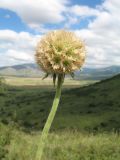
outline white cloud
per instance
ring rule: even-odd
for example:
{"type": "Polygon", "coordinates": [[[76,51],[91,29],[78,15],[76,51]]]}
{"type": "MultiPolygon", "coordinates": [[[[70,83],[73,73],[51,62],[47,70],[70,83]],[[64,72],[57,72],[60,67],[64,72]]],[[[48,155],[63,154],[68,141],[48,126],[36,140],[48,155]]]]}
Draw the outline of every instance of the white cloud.
{"type": "Polygon", "coordinates": [[[10,30],[0,30],[0,52],[1,66],[6,65],[11,65],[19,63],[27,63],[32,62],[34,61],[34,57],[35,47],[37,42],[40,38],[41,37],[37,35],[33,35],[31,34],[26,32],[22,32],[18,33],[10,30]]]}
{"type": "Polygon", "coordinates": [[[120,18],[118,15],[120,14],[120,10],[117,8],[120,8],[120,1],[114,0],[106,0],[102,5],[101,7],[102,9],[95,19],[91,22],[89,24],[87,29],[77,30],[75,31],[77,35],[84,39],[86,43],[87,47],[87,56],[86,65],[88,65],[92,67],[101,67],[113,65],[120,65],[120,37],[119,39],[120,31],[120,18]]]}
{"type": "Polygon", "coordinates": [[[72,5],[74,6],[67,7],[66,14],[65,13],[66,17],[66,21],[64,27],[66,28],[70,28],[74,25],[80,23],[78,24],[82,23],[82,20],[86,19],[84,18],[94,17],[98,16],[101,12],[99,12],[103,9],[98,6],[95,8],[91,8],[87,6],[79,5],[72,5]]]}
{"type": "Polygon", "coordinates": [[[75,5],[71,7],[69,11],[69,12],[78,16],[85,16],[90,17],[91,16],[95,16],[99,15],[100,11],[97,9],[91,8],[87,6],[85,6],[75,5]]]}
{"type": "MultiPolygon", "coordinates": [[[[59,23],[66,18],[67,20],[63,25],[67,28],[79,22],[80,24],[80,17],[84,17],[82,18],[94,16],[95,18],[89,22],[88,27],[89,28],[83,29],[72,30],[86,42],[87,55],[86,66],[95,67],[102,67],[112,65],[120,65],[120,37],[119,39],[120,31],[120,1],[116,0],[105,0],[102,5],[95,8],[91,8],[87,6],[82,6],[78,5],[66,7],[67,0],[52,0],[46,1],[38,0],[40,1],[34,0],[28,0],[24,1],[22,0],[18,3],[17,1],[13,0],[1,0],[0,7],[9,9],[17,13],[22,19],[25,22],[31,27],[39,30],[45,33],[49,30],[44,27],[45,23],[59,23]],[[64,17],[62,14],[64,11],[66,14],[64,17]]],[[[36,43],[40,36],[31,34],[26,32],[17,33],[13,31],[9,30],[0,30],[0,52],[1,65],[13,64],[25,62],[31,62],[34,60],[33,56],[36,43]]]]}
{"type": "Polygon", "coordinates": [[[73,25],[79,23],[80,21],[77,17],[73,16],[73,17],[68,15],[67,18],[67,20],[65,24],[64,23],[64,28],[68,28],[68,29],[73,25]]]}
{"type": "Polygon", "coordinates": [[[20,16],[22,20],[30,26],[38,26],[45,23],[58,23],[64,20],[64,16],[62,14],[65,10],[66,12],[66,8],[65,6],[67,2],[67,0],[20,0],[20,2],[19,2],[15,0],[1,0],[0,3],[0,7],[3,8],[11,10],[15,12],[20,16]]]}
{"type": "Polygon", "coordinates": [[[10,49],[6,52],[6,56],[10,58],[10,59],[14,59],[14,60],[26,62],[26,61],[30,62],[34,62],[33,61],[34,58],[32,53],[31,52],[31,51],[26,52],[24,51],[18,51],[11,49],[10,49]]]}

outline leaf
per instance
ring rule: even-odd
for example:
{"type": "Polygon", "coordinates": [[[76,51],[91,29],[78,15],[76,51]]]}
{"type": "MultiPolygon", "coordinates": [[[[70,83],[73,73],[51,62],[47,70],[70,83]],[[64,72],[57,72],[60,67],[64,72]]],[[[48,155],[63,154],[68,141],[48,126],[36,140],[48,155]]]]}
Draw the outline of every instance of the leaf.
{"type": "Polygon", "coordinates": [[[44,77],[41,79],[43,80],[49,76],[49,74],[47,72],[44,77]]]}
{"type": "Polygon", "coordinates": [[[55,73],[53,75],[53,83],[55,87],[56,81],[56,77],[57,77],[55,73]]]}
{"type": "Polygon", "coordinates": [[[72,76],[70,77],[74,78],[75,74],[74,76],[74,72],[73,72],[69,74],[72,76]]]}
{"type": "Polygon", "coordinates": [[[63,74],[62,83],[64,83],[65,75],[66,74],[63,74]]]}

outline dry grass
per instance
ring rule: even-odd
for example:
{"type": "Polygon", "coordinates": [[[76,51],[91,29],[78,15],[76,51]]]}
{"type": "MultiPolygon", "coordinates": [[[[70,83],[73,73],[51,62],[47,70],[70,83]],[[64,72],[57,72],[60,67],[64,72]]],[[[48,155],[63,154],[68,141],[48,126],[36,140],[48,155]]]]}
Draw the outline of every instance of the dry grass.
{"type": "MultiPolygon", "coordinates": [[[[5,81],[8,85],[17,86],[47,86],[45,85],[50,86],[54,85],[53,84],[52,78],[47,78],[43,80],[41,79],[43,78],[32,78],[16,77],[5,77],[5,81]]],[[[64,86],[79,86],[77,87],[81,86],[86,85],[93,83],[97,82],[96,81],[90,80],[82,80],[80,81],[74,80],[70,78],[66,78],[65,81],[64,86]]]]}
{"type": "MultiPolygon", "coordinates": [[[[68,131],[64,131],[55,133],[50,133],[49,137],[48,138],[48,142],[45,148],[43,156],[43,160],[119,160],[120,158],[120,137],[118,134],[114,133],[100,133],[95,135],[86,133],[84,134],[77,131],[66,130],[68,131]]],[[[7,148],[8,152],[4,152],[6,153],[1,160],[35,160],[34,158],[35,156],[37,144],[39,142],[40,138],[40,134],[39,132],[30,134],[25,133],[16,129],[7,126],[7,127],[1,125],[0,128],[0,150],[3,146],[3,148],[7,148]]],[[[1,150],[0,154],[1,154],[3,150],[1,150]]]]}

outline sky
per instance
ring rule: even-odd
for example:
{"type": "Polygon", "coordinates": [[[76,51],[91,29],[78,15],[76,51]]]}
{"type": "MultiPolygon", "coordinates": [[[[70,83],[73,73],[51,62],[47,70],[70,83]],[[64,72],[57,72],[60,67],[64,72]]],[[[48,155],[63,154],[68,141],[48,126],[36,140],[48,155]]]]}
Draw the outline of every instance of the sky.
{"type": "Polygon", "coordinates": [[[120,65],[120,8],[120,0],[43,0],[19,0],[19,4],[17,0],[0,0],[0,67],[26,63],[35,63],[34,58],[35,50],[37,43],[41,38],[45,34],[50,31],[60,29],[66,29],[73,32],[81,39],[85,42],[86,48],[86,58],[85,67],[98,68],[116,65],[120,65]]]}

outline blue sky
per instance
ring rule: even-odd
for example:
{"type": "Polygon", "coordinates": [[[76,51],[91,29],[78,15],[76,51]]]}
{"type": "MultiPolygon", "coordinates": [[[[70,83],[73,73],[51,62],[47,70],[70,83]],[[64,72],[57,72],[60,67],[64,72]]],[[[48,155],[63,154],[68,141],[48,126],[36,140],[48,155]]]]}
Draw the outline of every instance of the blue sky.
{"type": "Polygon", "coordinates": [[[100,5],[103,1],[104,0],[73,0],[71,1],[72,5],[86,5],[90,7],[96,7],[96,5],[100,5]]]}
{"type": "Polygon", "coordinates": [[[117,0],[53,0],[45,1],[39,0],[37,1],[33,0],[29,1],[29,0],[20,1],[19,3],[15,0],[1,0],[0,5],[0,58],[2,61],[0,65],[1,66],[18,64],[34,62],[34,52],[37,41],[46,33],[51,30],[60,29],[67,29],[72,31],[85,41],[86,44],[87,54],[86,66],[93,67],[101,67],[120,64],[119,45],[119,25],[117,27],[116,22],[119,24],[120,20],[116,15],[119,15],[120,2],[117,0]],[[108,40],[111,38],[111,41],[108,40]]]}
{"type": "MultiPolygon", "coordinates": [[[[18,14],[11,10],[10,9],[0,8],[0,30],[7,29],[13,30],[17,32],[25,31],[30,32],[34,34],[37,33],[25,23],[18,14]]],[[[88,6],[94,8],[98,5],[100,5],[102,2],[102,0],[70,0],[72,1],[67,1],[69,2],[68,5],[70,6],[77,5],[81,5],[88,6]]],[[[81,23],[79,23],[72,25],[73,30],[74,28],[76,29],[87,27],[88,23],[91,18],[94,18],[92,17],[88,17],[90,18],[86,18],[81,21],[81,23]]],[[[56,28],[58,29],[63,27],[64,23],[54,24],[47,23],[43,25],[45,25],[45,28],[52,29],[56,29],[56,28]]]]}
{"type": "Polygon", "coordinates": [[[27,26],[27,24],[25,24],[19,16],[14,12],[8,9],[6,9],[0,8],[0,30],[8,29],[13,30],[17,32],[25,31],[30,32],[32,32],[32,29],[27,26]]]}

